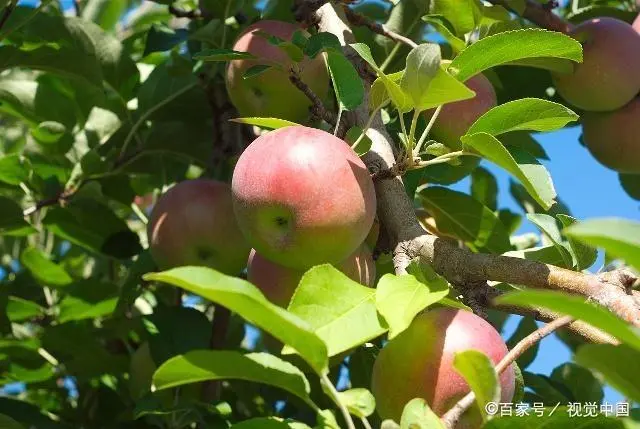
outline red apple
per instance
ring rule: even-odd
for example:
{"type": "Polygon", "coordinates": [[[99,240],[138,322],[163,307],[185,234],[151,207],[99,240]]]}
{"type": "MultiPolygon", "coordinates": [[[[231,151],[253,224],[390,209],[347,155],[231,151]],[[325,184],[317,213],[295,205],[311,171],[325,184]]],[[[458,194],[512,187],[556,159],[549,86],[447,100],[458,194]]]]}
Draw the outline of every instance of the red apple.
{"type": "MultiPolygon", "coordinates": [[[[270,301],[279,306],[286,308],[305,271],[281,266],[266,259],[252,249],[249,258],[247,268],[248,280],[259,288],[270,301]]],[[[367,286],[373,286],[375,279],[375,266],[371,252],[367,246],[363,244],[351,255],[344,261],[338,265],[338,269],[355,281],[367,286]]]]}
{"type": "Polygon", "coordinates": [[[159,198],[150,216],[147,231],[151,255],[161,269],[187,265],[196,265],[210,267],[230,275],[238,275],[245,266],[250,249],[236,223],[233,208],[230,185],[222,182],[205,179],[197,179],[180,182],[171,188],[159,198]]]}
{"type": "Polygon", "coordinates": [[[302,126],[292,126],[279,129],[262,135],[252,142],[240,157],[234,171],[232,182],[234,208],[238,223],[247,240],[258,253],[277,264],[301,270],[324,263],[339,264],[361,245],[371,229],[375,215],[376,199],[373,182],[365,165],[353,150],[342,140],[324,131],[302,126]]]}
{"type": "MultiPolygon", "coordinates": [[[[253,32],[260,31],[290,42],[294,32],[302,28],[297,25],[282,21],[262,20],[248,27],[240,36],[233,47],[235,51],[251,53],[259,59],[244,59],[234,60],[229,63],[226,76],[226,84],[229,97],[241,116],[250,117],[275,117],[300,123],[305,122],[309,115],[310,100],[289,81],[290,69],[294,64],[284,51],[271,43],[262,36],[253,32]],[[245,73],[253,66],[262,65],[271,65],[275,63],[281,68],[273,67],[253,77],[244,78],[245,73]]],[[[315,59],[306,58],[298,64],[301,70],[300,76],[313,92],[322,98],[327,97],[329,86],[329,76],[322,55],[318,55],[315,59]]]]}
{"type": "Polygon", "coordinates": [[[573,73],[552,73],[557,90],[566,101],[579,108],[588,111],[613,111],[630,102],[640,91],[640,34],[626,22],[611,17],[601,17],[588,20],[576,26],[570,35],[582,43],[583,49],[583,62],[574,64],[573,73]]]}
{"type": "MultiPolygon", "coordinates": [[[[446,308],[439,308],[420,314],[413,321],[409,328],[388,342],[379,353],[374,364],[372,380],[372,391],[376,399],[378,413],[384,419],[391,419],[399,422],[403,409],[407,402],[415,398],[423,398],[437,415],[441,416],[470,390],[465,380],[453,367],[453,360],[456,352],[474,349],[484,353],[496,364],[507,354],[508,350],[499,333],[485,320],[469,311],[446,308]]],[[[513,397],[515,389],[515,373],[512,365],[500,375],[501,402],[509,402],[513,397]]],[[[477,407],[471,409],[464,414],[459,427],[480,427],[481,419],[477,407]]]]}

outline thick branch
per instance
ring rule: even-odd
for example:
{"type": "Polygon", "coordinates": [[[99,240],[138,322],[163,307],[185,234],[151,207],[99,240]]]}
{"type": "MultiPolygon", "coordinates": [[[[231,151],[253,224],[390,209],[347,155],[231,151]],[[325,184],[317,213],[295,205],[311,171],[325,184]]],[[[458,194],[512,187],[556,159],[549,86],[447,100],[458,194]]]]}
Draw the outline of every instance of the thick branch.
{"type": "Polygon", "coordinates": [[[384,25],[371,20],[365,16],[356,12],[346,5],[343,5],[343,9],[347,18],[352,25],[361,26],[365,26],[375,33],[382,35],[397,42],[403,43],[414,49],[419,45],[409,38],[399,34],[389,29],[384,25]]]}
{"type": "MultiPolygon", "coordinates": [[[[574,320],[570,317],[566,316],[553,321],[531,333],[515,345],[495,367],[496,373],[500,375],[519,357],[527,350],[535,344],[558,329],[569,324],[574,320]]],[[[460,400],[448,411],[442,416],[442,420],[448,429],[454,429],[462,415],[475,402],[475,396],[473,392],[470,392],[460,400]]]]}
{"type": "MultiPolygon", "coordinates": [[[[552,12],[554,8],[557,4],[555,0],[551,0],[547,3],[543,4],[535,0],[525,0],[525,8],[522,14],[522,17],[530,21],[538,26],[549,30],[567,33],[573,29],[573,25],[552,12]]],[[[491,3],[495,5],[501,6],[516,13],[518,13],[510,8],[507,0],[487,0],[491,3]]]]}

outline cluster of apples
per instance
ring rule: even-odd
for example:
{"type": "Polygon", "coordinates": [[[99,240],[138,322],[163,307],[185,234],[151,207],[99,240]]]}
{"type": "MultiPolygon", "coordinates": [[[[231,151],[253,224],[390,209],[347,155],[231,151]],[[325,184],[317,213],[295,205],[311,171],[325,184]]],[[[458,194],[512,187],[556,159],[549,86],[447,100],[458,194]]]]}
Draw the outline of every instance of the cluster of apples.
{"type": "Polygon", "coordinates": [[[640,17],[631,25],[618,19],[607,17],[601,17],[586,21],[575,27],[569,35],[583,44],[583,62],[575,65],[572,73],[554,73],[553,78],[557,91],[567,102],[584,111],[582,118],[584,143],[596,159],[605,166],[621,173],[640,174],[640,103],[640,17]]]}
{"type": "MultiPolygon", "coordinates": [[[[180,182],[163,194],[153,208],[148,226],[149,250],[161,269],[187,265],[207,266],[229,275],[239,275],[246,266],[248,280],[258,287],[272,303],[286,308],[305,271],[319,264],[331,264],[354,280],[372,288],[376,282],[376,270],[372,255],[380,226],[375,220],[376,200],[374,185],[366,166],[346,142],[324,131],[300,125],[281,128],[262,135],[252,142],[239,158],[235,167],[231,184],[204,178],[180,182]]],[[[507,348],[499,333],[485,320],[468,311],[440,307],[417,316],[408,329],[387,343],[377,357],[373,371],[372,386],[380,416],[398,421],[404,405],[415,397],[425,398],[437,414],[441,414],[469,391],[469,387],[453,366],[454,353],[473,348],[487,354],[495,364],[507,354],[507,348]]],[[[253,34],[256,29],[288,41],[298,26],[283,22],[261,21],[249,27],[239,38],[233,50],[253,52],[260,59],[232,60],[227,71],[227,90],[241,116],[272,116],[303,120],[307,118],[309,103],[289,81],[287,63],[291,61],[261,35],[253,34]],[[271,64],[278,60],[284,67],[271,69],[250,79],[243,79],[245,71],[258,64],[271,64]]],[[[325,66],[319,57],[302,61],[302,76],[319,94],[328,83],[325,66]]],[[[511,366],[500,378],[503,401],[509,401],[515,392],[514,372],[511,366]]],[[[484,76],[479,75],[467,83],[474,89],[487,89],[495,106],[495,93],[484,76]]],[[[458,427],[475,427],[481,421],[478,409],[472,409],[458,427]]],[[[451,115],[459,117],[455,106],[444,109],[441,119],[451,115]]]]}

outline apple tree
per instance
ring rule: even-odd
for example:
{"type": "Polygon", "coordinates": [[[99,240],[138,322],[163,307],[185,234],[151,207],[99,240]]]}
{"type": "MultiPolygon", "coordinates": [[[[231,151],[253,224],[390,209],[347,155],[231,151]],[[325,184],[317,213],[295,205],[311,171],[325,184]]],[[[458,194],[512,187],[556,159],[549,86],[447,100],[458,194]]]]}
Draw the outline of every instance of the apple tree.
{"type": "MultiPolygon", "coordinates": [[[[0,14],[0,255],[0,429],[290,428],[363,429],[562,427],[632,428],[640,421],[640,221],[622,218],[604,195],[594,195],[589,203],[605,207],[609,217],[578,219],[557,193],[547,166],[550,159],[537,135],[580,126],[582,149],[604,168],[614,171],[627,197],[640,201],[640,3],[629,0],[50,0],[30,1],[4,0],[0,14]],[[554,334],[572,351],[571,359],[544,375],[529,366],[547,352],[539,340],[554,334]],[[510,176],[509,193],[521,209],[510,210],[499,197],[498,173],[510,176]],[[613,387],[625,400],[612,405],[605,400],[604,387],[613,387]],[[505,334],[505,322],[517,318],[516,332],[505,334]],[[523,221],[535,226],[537,233],[521,233],[523,221]]],[[[582,167],[571,159],[553,160],[572,172],[579,187],[582,167]]]]}

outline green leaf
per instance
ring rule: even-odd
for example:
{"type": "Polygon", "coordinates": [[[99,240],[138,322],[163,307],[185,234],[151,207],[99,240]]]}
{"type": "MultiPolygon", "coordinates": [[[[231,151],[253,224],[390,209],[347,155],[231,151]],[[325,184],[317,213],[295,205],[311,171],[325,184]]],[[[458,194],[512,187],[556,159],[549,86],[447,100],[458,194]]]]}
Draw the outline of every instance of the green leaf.
{"type": "Polygon", "coordinates": [[[462,375],[474,393],[482,415],[485,422],[488,418],[487,412],[485,407],[488,402],[500,402],[500,385],[497,374],[490,358],[485,354],[477,350],[468,350],[461,352],[455,353],[453,363],[454,368],[462,375]]]}
{"type": "Polygon", "coordinates": [[[227,380],[231,379],[242,380],[271,385],[284,390],[298,397],[314,408],[314,404],[309,395],[310,391],[309,383],[303,373],[293,365],[273,355],[265,353],[251,353],[245,354],[233,351],[195,350],[182,355],[171,358],[160,366],[153,375],[153,383],[157,389],[161,390],[196,382],[211,380],[227,380]]]}
{"type": "Polygon", "coordinates": [[[623,189],[632,199],[640,201],[640,174],[629,174],[619,173],[619,181],[623,189]]]}
{"type": "Polygon", "coordinates": [[[441,54],[439,44],[425,43],[413,48],[406,58],[406,67],[402,76],[400,87],[412,98],[414,107],[419,108],[424,104],[423,100],[428,96],[430,84],[440,69],[441,54]]]}
{"type": "Polygon", "coordinates": [[[495,176],[486,169],[482,167],[475,168],[471,175],[471,195],[474,199],[493,211],[497,211],[497,205],[498,185],[495,176]]]}
{"type": "Polygon", "coordinates": [[[377,81],[380,80],[386,89],[389,98],[399,112],[406,113],[414,108],[411,96],[405,91],[401,87],[398,83],[402,77],[403,72],[398,72],[391,75],[381,75],[374,82],[373,86],[375,86],[377,81]]]}
{"type": "Polygon", "coordinates": [[[91,279],[87,279],[75,283],[65,288],[67,295],[59,302],[59,319],[60,323],[72,320],[93,319],[112,314],[115,309],[118,298],[118,289],[114,284],[91,279]]]}
{"type": "Polygon", "coordinates": [[[429,13],[437,15],[442,15],[453,26],[456,35],[462,36],[475,29],[482,19],[483,13],[483,6],[481,2],[477,0],[432,0],[430,4],[429,13]]]}
{"type": "Polygon", "coordinates": [[[285,127],[290,126],[295,126],[300,125],[294,122],[282,119],[276,118],[245,117],[243,118],[238,118],[230,119],[230,121],[240,123],[258,126],[258,127],[270,129],[276,129],[285,127]]]}
{"type": "Polygon", "coordinates": [[[16,421],[9,417],[3,414],[0,414],[0,426],[4,429],[25,429],[25,427],[20,424],[16,421]]]}
{"type": "Polygon", "coordinates": [[[447,296],[449,289],[447,284],[442,285],[436,281],[427,283],[418,281],[413,275],[402,275],[386,274],[379,280],[376,291],[376,305],[379,312],[385,319],[389,327],[389,339],[392,339],[408,328],[415,316],[426,308],[447,296]]]}
{"type": "Polygon", "coordinates": [[[562,384],[568,388],[571,392],[572,396],[571,400],[584,403],[589,402],[601,403],[604,397],[604,393],[602,384],[594,375],[591,371],[586,368],[571,362],[565,362],[553,370],[550,376],[552,380],[562,384]]]}
{"type": "Polygon", "coordinates": [[[450,24],[443,15],[427,15],[421,18],[422,20],[434,27],[437,32],[450,44],[454,52],[457,53],[465,49],[466,45],[465,41],[459,38],[453,33],[449,27],[450,24]]]}
{"type": "Polygon", "coordinates": [[[271,65],[259,64],[251,67],[243,74],[243,79],[249,79],[251,78],[259,75],[271,68],[271,65]]]}
{"type": "Polygon", "coordinates": [[[335,51],[341,51],[342,47],[338,38],[334,34],[327,32],[320,32],[313,35],[309,38],[305,48],[304,53],[311,58],[315,58],[320,52],[332,50],[335,51]]]}
{"type": "Polygon", "coordinates": [[[258,417],[233,424],[229,429],[310,429],[309,426],[302,423],[288,420],[283,420],[276,417],[258,417]]]}
{"type": "Polygon", "coordinates": [[[381,71],[372,55],[371,50],[366,44],[362,43],[354,43],[349,45],[351,47],[359,54],[361,58],[365,60],[374,70],[380,74],[385,75],[381,71]]]}
{"type": "Polygon", "coordinates": [[[542,165],[531,155],[514,147],[510,153],[496,138],[486,133],[481,132],[475,134],[462,136],[461,140],[464,144],[470,146],[490,161],[504,169],[519,179],[529,193],[543,208],[548,210],[555,203],[556,193],[551,178],[546,168],[542,165]]]}
{"type": "Polygon", "coordinates": [[[21,255],[20,260],[21,264],[25,266],[38,281],[47,286],[62,287],[69,285],[73,280],[69,274],[59,265],[49,260],[43,252],[36,248],[31,247],[24,250],[21,255]]]}
{"type": "Polygon", "coordinates": [[[224,275],[214,270],[203,267],[181,267],[166,271],[144,275],[143,279],[150,281],[159,281],[175,285],[224,306],[230,310],[237,313],[247,321],[268,332],[297,351],[318,374],[326,372],[328,363],[327,348],[323,341],[312,331],[310,326],[298,317],[269,302],[257,288],[248,282],[241,279],[224,275]]]}
{"type": "Polygon", "coordinates": [[[640,401],[640,351],[622,345],[616,346],[608,344],[587,344],[580,347],[574,357],[575,361],[579,364],[592,369],[602,374],[607,383],[626,397],[633,401],[640,401]]]}
{"type": "Polygon", "coordinates": [[[607,253],[624,260],[630,265],[640,271],[640,222],[636,222],[628,220],[615,218],[600,218],[580,222],[569,227],[564,230],[565,235],[572,237],[591,246],[604,248],[607,253]]]}
{"type": "MultiPolygon", "coordinates": [[[[516,330],[506,342],[508,350],[510,350],[518,344],[524,338],[538,329],[538,326],[533,318],[529,317],[523,317],[517,326],[516,330]]],[[[539,342],[535,342],[532,346],[523,353],[517,360],[517,364],[521,370],[526,369],[534,360],[538,352],[540,344],[539,342]]]]}
{"type": "Polygon", "coordinates": [[[44,313],[45,309],[36,303],[19,297],[9,296],[7,303],[6,312],[8,317],[11,322],[17,322],[33,318],[44,313]]]}
{"type": "Polygon", "coordinates": [[[247,52],[241,52],[229,49],[206,49],[208,50],[201,51],[193,55],[194,60],[200,60],[206,62],[223,62],[242,59],[253,59],[257,58],[254,55],[247,52]]]}
{"type": "Polygon", "coordinates": [[[52,121],[44,121],[35,128],[30,131],[32,135],[39,143],[47,145],[51,145],[57,143],[64,135],[66,131],[66,127],[62,124],[58,122],[52,121]]]}
{"type": "MultiPolygon", "coordinates": [[[[597,256],[597,250],[593,247],[582,244],[577,240],[570,236],[567,239],[569,243],[569,249],[573,259],[573,263],[579,271],[590,267],[596,262],[597,256]]],[[[563,214],[557,214],[556,217],[563,225],[566,228],[577,222],[577,219],[571,216],[563,214]]]]}
{"type": "Polygon", "coordinates": [[[551,241],[563,258],[564,266],[573,266],[571,254],[563,244],[563,241],[556,219],[550,215],[538,213],[527,213],[527,218],[539,228],[551,241]]]}
{"type": "Polygon", "coordinates": [[[321,338],[327,346],[329,356],[333,356],[364,343],[383,334],[387,329],[377,313],[375,303],[376,290],[362,285],[354,281],[331,265],[326,264],[311,268],[303,276],[288,306],[288,311],[306,322],[317,336],[321,338]]]}
{"type": "Polygon", "coordinates": [[[502,32],[482,39],[463,50],[452,62],[449,69],[453,70],[459,80],[464,81],[477,74],[492,67],[527,58],[559,58],[578,62],[582,62],[582,47],[578,41],[562,33],[538,29],[524,29],[520,30],[502,32]]]}
{"type": "Polygon", "coordinates": [[[492,108],[476,120],[467,131],[467,135],[483,132],[495,136],[512,131],[525,130],[545,132],[557,130],[574,121],[578,120],[579,116],[574,112],[563,105],[545,100],[533,98],[524,98],[505,103],[492,108]]]}
{"type": "Polygon", "coordinates": [[[443,187],[431,186],[421,190],[417,195],[423,206],[435,219],[438,229],[444,233],[452,235],[472,245],[474,249],[499,254],[511,250],[509,235],[495,213],[465,193],[454,191],[443,187]]]}
{"type": "Polygon", "coordinates": [[[403,410],[400,423],[400,429],[445,429],[444,425],[440,419],[431,409],[425,400],[420,398],[415,398],[407,403],[403,410]]]}
{"type": "Polygon", "coordinates": [[[127,10],[128,4],[128,0],[90,0],[84,5],[81,16],[86,20],[95,22],[100,25],[100,27],[106,30],[112,29],[118,22],[123,13],[127,10]]]}
{"type": "Polygon", "coordinates": [[[640,337],[631,326],[606,309],[587,302],[583,298],[556,291],[538,290],[524,290],[505,294],[495,299],[496,303],[515,305],[528,308],[535,307],[543,307],[555,312],[561,313],[583,321],[609,334],[630,346],[640,350],[640,337]]]}
{"type": "Polygon", "coordinates": [[[364,86],[362,80],[349,60],[341,52],[330,50],[327,56],[327,64],[332,80],[335,93],[338,100],[343,109],[349,110],[353,110],[361,104],[364,98],[364,86]]]}
{"type": "Polygon", "coordinates": [[[11,155],[7,155],[0,158],[0,181],[11,185],[18,186],[21,182],[28,182],[30,169],[28,164],[17,154],[13,154],[11,155]]]}
{"type": "Polygon", "coordinates": [[[11,199],[6,197],[0,196],[0,235],[12,235],[19,236],[28,235],[36,231],[29,223],[25,221],[22,208],[17,203],[11,199]]]}
{"type": "Polygon", "coordinates": [[[375,399],[369,390],[362,388],[354,388],[345,391],[339,392],[339,399],[347,408],[351,414],[361,418],[371,416],[375,410],[375,399]]]}
{"type": "Polygon", "coordinates": [[[515,257],[523,259],[537,261],[557,266],[568,269],[572,269],[572,264],[566,265],[564,255],[560,253],[557,247],[553,245],[549,245],[520,250],[512,251],[504,253],[504,256],[515,257]]]}

